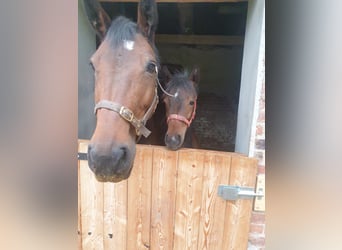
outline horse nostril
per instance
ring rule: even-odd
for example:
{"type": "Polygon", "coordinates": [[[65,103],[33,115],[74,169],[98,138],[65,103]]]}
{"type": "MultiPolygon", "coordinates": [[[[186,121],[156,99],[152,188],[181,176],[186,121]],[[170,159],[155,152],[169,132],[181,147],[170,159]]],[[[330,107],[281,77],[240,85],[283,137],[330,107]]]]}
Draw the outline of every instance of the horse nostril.
{"type": "Polygon", "coordinates": [[[123,153],[123,157],[125,157],[127,153],[128,149],[127,147],[124,146],[120,147],[120,148],[123,153]]]}
{"type": "Polygon", "coordinates": [[[121,147],[116,147],[112,149],[112,155],[113,159],[118,160],[120,160],[124,158],[126,154],[127,150],[127,148],[123,146],[121,147]]]}
{"type": "Polygon", "coordinates": [[[90,143],[88,146],[88,152],[87,156],[88,160],[88,164],[91,170],[92,169],[94,172],[96,169],[96,165],[94,163],[94,148],[90,143]]]}
{"type": "Polygon", "coordinates": [[[173,149],[177,149],[180,146],[181,142],[181,136],[179,134],[173,135],[169,136],[171,135],[166,134],[165,139],[165,144],[169,147],[173,149]]]}
{"type": "Polygon", "coordinates": [[[171,141],[175,144],[179,144],[181,140],[181,136],[177,134],[178,135],[175,135],[171,137],[171,141]]]}

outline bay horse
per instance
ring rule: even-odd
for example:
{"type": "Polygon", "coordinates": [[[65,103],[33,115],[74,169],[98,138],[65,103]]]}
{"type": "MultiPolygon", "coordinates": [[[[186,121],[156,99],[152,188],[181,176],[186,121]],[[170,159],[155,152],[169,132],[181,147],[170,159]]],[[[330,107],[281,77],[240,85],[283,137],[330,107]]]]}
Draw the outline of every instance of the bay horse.
{"type": "Polygon", "coordinates": [[[151,133],[145,126],[147,120],[152,116],[158,102],[157,88],[158,54],[154,44],[155,31],[157,27],[158,17],[156,2],[152,0],[142,0],[138,5],[137,24],[121,15],[112,21],[98,2],[94,0],[84,0],[85,10],[90,23],[96,31],[101,43],[90,59],[95,72],[95,106],[94,111],[97,118],[95,130],[90,140],[88,148],[88,163],[97,180],[101,182],[119,182],[128,178],[132,170],[136,149],[136,140],[141,136],[147,136],[151,133]]]}
{"type": "Polygon", "coordinates": [[[164,140],[167,147],[172,150],[176,150],[182,147],[198,148],[199,146],[198,141],[192,126],[191,125],[196,113],[199,78],[199,68],[195,67],[189,75],[187,72],[176,73],[172,75],[164,72],[165,75],[169,75],[166,85],[166,90],[162,98],[165,105],[165,112],[167,125],[167,129],[164,140]]]}
{"type": "MultiPolygon", "coordinates": [[[[165,146],[165,142],[164,138],[167,131],[167,126],[165,112],[166,114],[165,106],[164,102],[160,101],[157,106],[153,116],[147,122],[146,127],[151,131],[152,131],[150,136],[146,138],[142,136],[138,142],[140,144],[165,146]]],[[[160,66],[160,71],[158,72],[158,76],[160,87],[158,90],[158,96],[160,100],[162,100],[167,83],[169,82],[173,74],[179,73],[184,71],[183,65],[167,63],[162,63],[160,66]]]]}
{"type": "Polygon", "coordinates": [[[163,101],[158,103],[155,113],[151,119],[147,122],[147,126],[152,132],[148,138],[142,138],[139,142],[140,144],[165,145],[168,149],[177,150],[182,147],[193,148],[199,148],[198,140],[194,130],[191,124],[195,116],[197,100],[199,79],[199,70],[196,66],[190,75],[190,77],[181,65],[173,64],[162,64],[159,74],[159,79],[160,87],[159,96],[163,101]]]}

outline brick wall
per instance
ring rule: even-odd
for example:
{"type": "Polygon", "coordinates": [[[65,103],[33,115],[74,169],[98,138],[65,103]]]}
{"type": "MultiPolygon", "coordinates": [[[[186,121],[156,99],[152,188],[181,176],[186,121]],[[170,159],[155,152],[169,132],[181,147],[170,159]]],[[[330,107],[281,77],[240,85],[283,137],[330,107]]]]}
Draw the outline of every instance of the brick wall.
{"type": "MultiPolygon", "coordinates": [[[[259,102],[258,115],[256,126],[256,132],[254,146],[255,144],[254,151],[254,157],[259,158],[258,167],[258,174],[265,174],[265,83],[263,80],[259,102]]],[[[253,211],[252,214],[250,227],[249,240],[249,245],[248,250],[265,250],[265,212],[261,212],[253,211]]]]}

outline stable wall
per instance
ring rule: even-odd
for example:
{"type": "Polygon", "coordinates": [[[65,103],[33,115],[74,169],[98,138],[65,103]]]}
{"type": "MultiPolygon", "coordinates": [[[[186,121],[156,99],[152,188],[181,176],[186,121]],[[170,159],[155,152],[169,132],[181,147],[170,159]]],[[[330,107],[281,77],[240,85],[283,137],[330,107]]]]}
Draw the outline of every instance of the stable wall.
{"type": "Polygon", "coordinates": [[[78,3],[78,138],[89,139],[91,136],[95,127],[95,117],[92,111],[94,107],[94,72],[89,63],[91,55],[95,52],[95,32],[91,28],[88,20],[85,14],[83,7],[83,1],[79,0],[78,3]]]}
{"type": "Polygon", "coordinates": [[[161,62],[180,64],[190,72],[196,64],[200,69],[200,83],[199,85],[200,93],[213,93],[231,99],[238,100],[242,59],[242,46],[231,46],[227,47],[219,46],[189,46],[181,45],[157,44],[161,60],[161,62]]]}

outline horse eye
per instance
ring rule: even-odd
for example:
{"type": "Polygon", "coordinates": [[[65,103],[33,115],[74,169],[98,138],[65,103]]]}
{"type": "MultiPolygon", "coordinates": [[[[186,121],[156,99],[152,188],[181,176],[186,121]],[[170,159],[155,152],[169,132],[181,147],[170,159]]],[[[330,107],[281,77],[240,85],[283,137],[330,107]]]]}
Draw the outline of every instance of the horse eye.
{"type": "Polygon", "coordinates": [[[156,64],[152,62],[149,62],[146,67],[146,71],[149,73],[153,74],[156,73],[156,64]]]}
{"type": "Polygon", "coordinates": [[[189,104],[193,106],[194,105],[194,101],[190,101],[189,104]]]}

